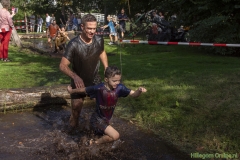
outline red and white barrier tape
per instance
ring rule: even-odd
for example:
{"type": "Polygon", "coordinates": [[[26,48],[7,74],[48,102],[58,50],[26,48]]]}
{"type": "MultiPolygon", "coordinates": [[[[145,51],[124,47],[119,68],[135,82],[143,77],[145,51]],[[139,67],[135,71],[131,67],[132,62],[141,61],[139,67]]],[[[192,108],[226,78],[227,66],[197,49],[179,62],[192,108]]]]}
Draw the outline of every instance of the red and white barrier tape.
{"type": "Polygon", "coordinates": [[[139,44],[143,44],[158,45],[158,44],[165,45],[184,45],[199,46],[208,46],[223,47],[240,47],[240,44],[232,44],[216,43],[206,43],[190,42],[168,42],[152,41],[147,41],[131,40],[120,40],[120,42],[126,43],[139,44]]]}
{"type": "Polygon", "coordinates": [[[13,22],[25,22],[25,20],[16,20],[13,22]]]}
{"type": "Polygon", "coordinates": [[[27,27],[23,26],[15,26],[15,29],[25,29],[27,27]]]}
{"type": "Polygon", "coordinates": [[[97,32],[94,34],[99,35],[108,35],[110,33],[108,32],[97,32]]]}

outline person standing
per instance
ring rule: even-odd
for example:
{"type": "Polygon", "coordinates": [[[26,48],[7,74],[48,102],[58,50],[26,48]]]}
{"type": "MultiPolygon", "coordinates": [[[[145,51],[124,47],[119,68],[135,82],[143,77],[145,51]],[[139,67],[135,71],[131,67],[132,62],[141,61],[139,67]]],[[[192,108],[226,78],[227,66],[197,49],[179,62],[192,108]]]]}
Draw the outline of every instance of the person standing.
{"type": "Polygon", "coordinates": [[[81,31],[81,15],[80,13],[77,17],[78,25],[78,31],[81,31]]]}
{"type": "Polygon", "coordinates": [[[35,26],[35,15],[32,14],[30,17],[30,32],[34,32],[35,26]]]}
{"type": "Polygon", "coordinates": [[[42,32],[42,28],[43,20],[40,16],[39,14],[37,17],[37,25],[38,25],[37,29],[37,33],[40,32],[42,32]]]}
{"type": "Polygon", "coordinates": [[[58,25],[57,26],[55,19],[52,24],[51,23],[48,29],[49,33],[48,36],[48,42],[51,48],[52,48],[52,41],[56,41],[55,40],[57,33],[59,30],[60,29],[58,25]]]}
{"type": "Polygon", "coordinates": [[[8,9],[10,6],[10,0],[2,0],[1,3],[3,7],[4,8],[0,9],[0,39],[1,43],[0,48],[0,57],[1,61],[7,62],[11,61],[8,58],[8,51],[9,43],[12,31],[12,30],[14,27],[14,25],[12,20],[13,14],[12,16],[8,10],[8,9]]]}
{"type": "Polygon", "coordinates": [[[66,20],[64,12],[62,10],[60,17],[60,18],[61,26],[60,24],[61,27],[66,25],[66,20]]]}
{"type": "Polygon", "coordinates": [[[126,30],[126,22],[128,19],[127,14],[126,16],[125,11],[126,10],[122,9],[120,14],[118,16],[119,23],[119,27],[121,34],[121,38],[123,39],[124,38],[124,34],[126,30]]]}
{"type": "MultiPolygon", "coordinates": [[[[73,89],[77,88],[81,88],[93,85],[99,83],[101,78],[98,74],[100,63],[99,61],[100,59],[105,69],[108,67],[108,60],[107,55],[104,49],[104,41],[102,37],[95,35],[97,26],[97,21],[96,17],[90,14],[87,14],[82,17],[82,23],[81,25],[82,31],[80,35],[70,40],[68,43],[63,56],[60,63],[59,68],[62,72],[71,78],[71,86],[73,89]],[[69,67],[71,63],[71,70],[69,67]]],[[[78,126],[78,121],[86,94],[78,93],[76,94],[71,94],[71,100],[72,110],[69,122],[70,122],[70,127],[74,128],[78,126]]]]}
{"type": "Polygon", "coordinates": [[[56,20],[54,14],[52,14],[51,18],[50,23],[54,23],[52,22],[56,20]]]}
{"type": "Polygon", "coordinates": [[[50,23],[51,19],[51,18],[47,12],[46,15],[46,34],[48,31],[47,32],[49,25],[50,27],[51,21],[50,23]]]}

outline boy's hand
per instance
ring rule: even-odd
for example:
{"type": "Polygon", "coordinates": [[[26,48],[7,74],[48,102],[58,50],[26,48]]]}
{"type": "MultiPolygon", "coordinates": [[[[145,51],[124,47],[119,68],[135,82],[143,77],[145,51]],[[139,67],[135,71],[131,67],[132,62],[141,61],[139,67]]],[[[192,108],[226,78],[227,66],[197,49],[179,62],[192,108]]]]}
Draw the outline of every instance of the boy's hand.
{"type": "Polygon", "coordinates": [[[146,88],[142,87],[140,87],[137,89],[141,92],[147,92],[146,88]]]}
{"type": "Polygon", "coordinates": [[[70,86],[68,86],[67,89],[70,94],[71,94],[72,90],[72,87],[70,86]]]}

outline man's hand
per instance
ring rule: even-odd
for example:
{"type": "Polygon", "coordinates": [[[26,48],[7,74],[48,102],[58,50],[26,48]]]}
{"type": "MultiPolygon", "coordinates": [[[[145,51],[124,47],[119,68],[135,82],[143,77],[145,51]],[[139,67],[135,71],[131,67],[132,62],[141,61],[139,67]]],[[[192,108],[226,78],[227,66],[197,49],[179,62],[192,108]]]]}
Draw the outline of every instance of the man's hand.
{"type": "Polygon", "coordinates": [[[85,87],[83,80],[78,76],[76,74],[73,79],[75,84],[76,88],[81,88],[85,87]]]}

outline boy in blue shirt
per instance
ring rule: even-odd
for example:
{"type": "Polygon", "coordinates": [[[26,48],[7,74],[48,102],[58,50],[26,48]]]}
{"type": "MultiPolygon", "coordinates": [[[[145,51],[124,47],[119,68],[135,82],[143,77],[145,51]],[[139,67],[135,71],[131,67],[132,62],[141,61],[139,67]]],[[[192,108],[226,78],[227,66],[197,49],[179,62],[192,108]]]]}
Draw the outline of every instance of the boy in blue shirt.
{"type": "Polygon", "coordinates": [[[127,88],[124,84],[120,83],[121,79],[121,72],[118,68],[114,66],[111,66],[106,68],[105,73],[104,83],[101,83],[97,85],[84,88],[71,89],[73,88],[69,86],[68,87],[68,91],[70,94],[77,93],[85,93],[91,97],[89,98],[95,98],[96,100],[96,109],[94,113],[92,115],[90,120],[91,126],[96,134],[100,134],[104,136],[96,140],[95,141],[91,139],[87,144],[89,145],[96,144],[107,143],[115,141],[115,142],[119,141],[119,137],[120,137],[119,133],[110,125],[109,121],[111,120],[118,98],[122,97],[126,97],[129,95],[133,97],[137,97],[141,95],[142,92],[146,92],[147,91],[144,87],[140,87],[136,90],[135,91],[127,88]]]}
{"type": "Polygon", "coordinates": [[[118,38],[114,23],[111,16],[109,14],[107,18],[107,19],[109,23],[107,23],[109,24],[102,27],[103,30],[108,27],[109,27],[110,31],[109,38],[110,38],[110,42],[108,43],[109,45],[116,44],[117,44],[118,38]],[[114,36],[115,40],[114,42],[112,36],[114,36]]]}

